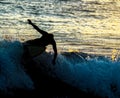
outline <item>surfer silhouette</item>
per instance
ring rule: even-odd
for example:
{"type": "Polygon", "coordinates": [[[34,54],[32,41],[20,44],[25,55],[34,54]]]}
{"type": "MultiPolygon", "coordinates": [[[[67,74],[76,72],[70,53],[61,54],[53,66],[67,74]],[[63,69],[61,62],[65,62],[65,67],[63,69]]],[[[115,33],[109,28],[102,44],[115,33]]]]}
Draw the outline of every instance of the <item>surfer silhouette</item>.
{"type": "MultiPolygon", "coordinates": [[[[33,28],[37,30],[40,34],[42,34],[41,38],[37,38],[33,40],[29,40],[25,42],[27,43],[24,43],[32,46],[35,46],[44,47],[44,49],[45,49],[47,45],[52,45],[52,47],[54,51],[54,56],[52,62],[54,65],[57,57],[57,50],[56,43],[54,39],[54,35],[52,34],[46,33],[48,32],[41,30],[42,29],[38,28],[38,26],[37,26],[33,23],[32,23],[30,19],[28,19],[28,23],[33,26],[33,28]]],[[[26,50],[28,50],[26,45],[24,45],[25,50],[25,54],[23,55],[26,55],[26,52],[28,56],[30,56],[28,51],[26,50]]]]}

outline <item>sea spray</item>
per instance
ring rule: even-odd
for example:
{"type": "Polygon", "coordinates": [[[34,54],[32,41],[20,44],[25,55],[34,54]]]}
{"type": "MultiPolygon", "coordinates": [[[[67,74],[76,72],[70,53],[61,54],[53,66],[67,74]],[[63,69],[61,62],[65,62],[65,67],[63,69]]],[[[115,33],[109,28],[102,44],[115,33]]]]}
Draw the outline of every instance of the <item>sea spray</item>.
{"type": "Polygon", "coordinates": [[[53,65],[50,63],[52,59],[53,56],[54,55],[48,52],[45,52],[36,58],[37,62],[41,62],[39,63],[45,65],[43,66],[40,66],[40,68],[42,67],[42,71],[43,70],[50,75],[54,77],[56,77],[65,82],[79,89],[88,93],[93,93],[91,94],[102,96],[100,97],[116,98],[120,97],[119,93],[120,91],[120,75],[119,77],[120,71],[120,62],[113,62],[111,59],[104,56],[94,55],[92,55],[82,53],[78,53],[76,54],[81,55],[81,56],[78,56],[74,53],[67,52],[63,53],[59,53],[57,58],[56,65],[53,65]],[[87,55],[89,56],[89,59],[85,58],[87,57],[87,55]],[[85,59],[84,60],[80,57],[82,56],[85,59]],[[49,69],[51,70],[48,70],[49,69]]]}

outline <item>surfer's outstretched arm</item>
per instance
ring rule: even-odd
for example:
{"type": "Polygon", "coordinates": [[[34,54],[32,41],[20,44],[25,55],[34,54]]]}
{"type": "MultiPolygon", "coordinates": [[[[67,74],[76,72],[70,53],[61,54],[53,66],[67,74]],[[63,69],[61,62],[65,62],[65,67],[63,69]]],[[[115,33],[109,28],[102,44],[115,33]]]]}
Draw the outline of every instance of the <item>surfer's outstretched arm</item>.
{"type": "Polygon", "coordinates": [[[47,32],[42,30],[36,26],[36,25],[32,23],[30,19],[28,19],[28,23],[34,27],[34,29],[35,29],[40,33],[43,35],[49,34],[47,32]]]}
{"type": "Polygon", "coordinates": [[[55,66],[56,57],[57,59],[57,51],[56,42],[54,40],[52,44],[54,52],[54,57],[52,62],[55,66]]]}

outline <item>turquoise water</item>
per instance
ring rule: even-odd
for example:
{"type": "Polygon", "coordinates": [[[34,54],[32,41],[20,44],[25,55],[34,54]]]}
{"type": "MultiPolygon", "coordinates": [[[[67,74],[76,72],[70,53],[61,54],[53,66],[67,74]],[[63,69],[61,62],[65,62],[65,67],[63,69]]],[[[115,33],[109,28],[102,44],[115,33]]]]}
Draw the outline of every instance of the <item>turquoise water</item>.
{"type": "Polygon", "coordinates": [[[12,40],[19,40],[22,42],[26,40],[32,39],[40,37],[39,33],[34,30],[27,22],[27,19],[30,19],[37,25],[42,29],[49,32],[49,33],[53,33],[55,36],[55,40],[56,40],[59,51],[67,51],[70,49],[74,50],[78,50],[84,52],[95,54],[111,55],[111,51],[116,48],[118,50],[120,50],[120,35],[119,31],[120,23],[120,1],[118,0],[1,0],[0,3],[0,38],[1,40],[5,39],[12,40]]]}

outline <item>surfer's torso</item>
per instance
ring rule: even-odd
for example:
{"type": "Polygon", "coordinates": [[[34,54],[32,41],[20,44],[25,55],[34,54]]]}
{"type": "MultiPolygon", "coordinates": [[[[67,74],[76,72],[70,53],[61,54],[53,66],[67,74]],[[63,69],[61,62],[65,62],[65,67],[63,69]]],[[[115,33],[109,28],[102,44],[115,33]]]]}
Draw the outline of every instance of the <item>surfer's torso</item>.
{"type": "Polygon", "coordinates": [[[48,35],[44,35],[40,38],[39,38],[32,40],[26,41],[26,45],[27,44],[35,46],[43,46],[44,47],[48,45],[53,43],[54,42],[53,35],[53,34],[46,34],[48,35]]]}

